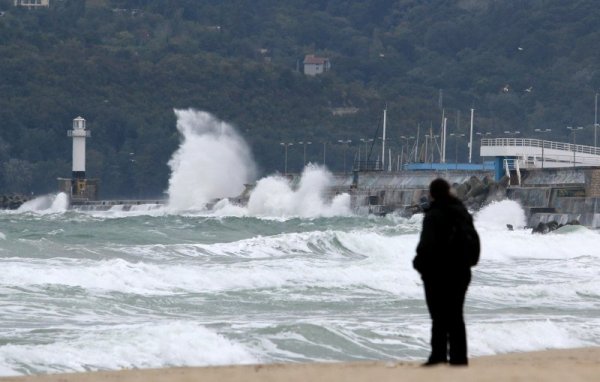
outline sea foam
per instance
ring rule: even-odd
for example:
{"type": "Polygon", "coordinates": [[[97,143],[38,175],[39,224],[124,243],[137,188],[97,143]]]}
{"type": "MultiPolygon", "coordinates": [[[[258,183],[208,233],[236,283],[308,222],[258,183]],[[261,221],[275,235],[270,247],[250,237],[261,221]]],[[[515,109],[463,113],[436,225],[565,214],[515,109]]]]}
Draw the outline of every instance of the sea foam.
{"type": "Polygon", "coordinates": [[[92,370],[146,368],[240,364],[258,363],[259,359],[253,355],[245,346],[230,340],[213,331],[194,323],[179,321],[172,321],[163,323],[119,324],[102,327],[88,327],[80,332],[69,331],[58,338],[51,338],[49,343],[32,345],[24,344],[6,344],[0,347],[0,372],[4,375],[16,375],[23,372],[22,365],[26,364],[29,370],[33,370],[37,373],[50,373],[62,371],[83,372],[92,370]]]}

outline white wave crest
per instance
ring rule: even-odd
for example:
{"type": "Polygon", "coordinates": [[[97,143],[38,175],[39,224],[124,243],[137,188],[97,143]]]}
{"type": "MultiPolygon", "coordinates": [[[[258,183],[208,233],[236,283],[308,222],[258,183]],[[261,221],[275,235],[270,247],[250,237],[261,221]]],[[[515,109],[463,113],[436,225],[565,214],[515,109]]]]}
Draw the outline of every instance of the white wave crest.
{"type": "Polygon", "coordinates": [[[17,209],[17,213],[27,212],[46,213],[59,213],[64,212],[68,209],[69,205],[69,199],[66,193],[59,193],[57,194],[41,196],[31,200],[24,203],[17,209]]]}
{"type": "Polygon", "coordinates": [[[52,338],[53,342],[41,344],[7,344],[0,347],[0,374],[5,375],[20,375],[21,365],[26,364],[38,373],[73,372],[82,372],[92,370],[135,368],[152,368],[176,366],[199,366],[255,363],[259,361],[247,348],[195,323],[176,321],[175,322],[154,324],[117,325],[108,327],[87,327],[79,332],[66,334],[66,338],[52,338]]]}
{"type": "Polygon", "coordinates": [[[469,324],[469,346],[473,355],[491,355],[501,353],[531,351],[556,348],[570,348],[592,346],[595,344],[585,338],[591,334],[596,336],[600,334],[597,328],[594,333],[585,333],[579,325],[574,325],[564,322],[548,320],[540,320],[523,319],[510,321],[492,321],[469,324]]]}
{"type": "Polygon", "coordinates": [[[250,290],[259,288],[304,287],[309,288],[319,286],[326,288],[365,287],[405,295],[419,295],[421,290],[417,287],[418,276],[411,266],[417,235],[390,237],[371,232],[350,233],[326,231],[326,232],[292,233],[268,237],[258,237],[230,243],[139,246],[125,246],[120,251],[148,260],[179,257],[183,260],[175,264],[158,264],[154,262],[131,262],[120,258],[96,261],[88,259],[55,258],[47,260],[10,258],[1,261],[0,285],[38,289],[49,285],[77,287],[92,291],[103,292],[117,291],[124,293],[148,295],[168,295],[184,291],[193,293],[250,290]],[[203,258],[208,260],[241,257],[247,260],[230,263],[227,267],[223,267],[218,260],[207,262],[199,260],[203,258]]]}

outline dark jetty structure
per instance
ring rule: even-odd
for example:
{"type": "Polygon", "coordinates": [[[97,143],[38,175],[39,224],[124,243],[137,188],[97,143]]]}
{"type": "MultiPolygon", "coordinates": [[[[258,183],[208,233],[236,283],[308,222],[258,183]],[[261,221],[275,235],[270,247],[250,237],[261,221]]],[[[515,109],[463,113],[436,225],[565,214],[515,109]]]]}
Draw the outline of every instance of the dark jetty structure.
{"type": "Polygon", "coordinates": [[[421,212],[423,203],[427,201],[429,183],[434,179],[440,177],[444,178],[452,184],[457,197],[463,201],[470,210],[477,210],[492,202],[506,199],[515,200],[523,206],[528,220],[528,226],[536,227],[541,223],[559,226],[575,222],[593,228],[600,228],[600,166],[598,167],[577,167],[521,169],[518,175],[513,170],[498,177],[494,169],[466,170],[447,169],[417,170],[406,170],[392,173],[377,171],[356,171],[352,174],[340,174],[335,176],[335,183],[331,190],[331,196],[345,192],[350,194],[353,208],[359,212],[383,215],[392,212],[408,215],[421,212]]]}

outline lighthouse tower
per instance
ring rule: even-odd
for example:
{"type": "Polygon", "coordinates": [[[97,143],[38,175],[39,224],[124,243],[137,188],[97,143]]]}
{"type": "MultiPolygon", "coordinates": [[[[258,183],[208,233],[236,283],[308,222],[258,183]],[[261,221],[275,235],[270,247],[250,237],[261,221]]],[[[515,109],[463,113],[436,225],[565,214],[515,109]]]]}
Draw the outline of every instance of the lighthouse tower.
{"type": "Polygon", "coordinates": [[[86,138],[91,137],[91,132],[86,129],[86,120],[79,116],[73,120],[73,130],[68,130],[68,136],[73,137],[72,164],[72,179],[74,180],[86,179],[85,171],[86,159],[86,138]]]}
{"type": "Polygon", "coordinates": [[[91,136],[91,132],[86,129],[86,121],[83,117],[78,117],[73,120],[73,130],[68,130],[67,135],[73,139],[72,154],[72,173],[71,178],[58,178],[59,184],[59,190],[70,196],[70,201],[72,205],[96,200],[98,191],[99,179],[88,179],[86,176],[86,139],[91,136]]]}

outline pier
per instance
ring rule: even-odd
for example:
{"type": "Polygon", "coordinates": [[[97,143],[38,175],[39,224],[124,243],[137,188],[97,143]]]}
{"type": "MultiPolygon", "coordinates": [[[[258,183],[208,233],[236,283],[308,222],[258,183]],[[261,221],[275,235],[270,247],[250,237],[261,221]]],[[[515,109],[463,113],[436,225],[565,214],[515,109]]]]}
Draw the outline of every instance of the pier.
{"type": "Polygon", "coordinates": [[[72,200],[70,204],[69,208],[84,211],[106,211],[118,208],[122,211],[130,211],[138,209],[151,209],[158,208],[167,204],[167,200],[158,199],[150,200],[131,200],[123,199],[121,200],[117,199],[115,200],[72,200]]]}

